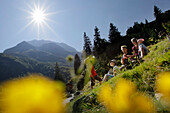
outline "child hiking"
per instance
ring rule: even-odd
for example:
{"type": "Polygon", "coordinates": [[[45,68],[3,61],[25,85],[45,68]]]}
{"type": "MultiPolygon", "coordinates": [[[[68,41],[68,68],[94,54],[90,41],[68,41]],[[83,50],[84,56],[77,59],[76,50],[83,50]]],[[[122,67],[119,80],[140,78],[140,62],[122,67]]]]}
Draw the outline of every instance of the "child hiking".
{"type": "Polygon", "coordinates": [[[103,79],[103,81],[107,81],[113,77],[116,76],[119,71],[119,69],[116,65],[116,63],[117,63],[115,59],[114,59],[110,61],[110,67],[113,67],[108,71],[107,75],[106,73],[103,79]]]}

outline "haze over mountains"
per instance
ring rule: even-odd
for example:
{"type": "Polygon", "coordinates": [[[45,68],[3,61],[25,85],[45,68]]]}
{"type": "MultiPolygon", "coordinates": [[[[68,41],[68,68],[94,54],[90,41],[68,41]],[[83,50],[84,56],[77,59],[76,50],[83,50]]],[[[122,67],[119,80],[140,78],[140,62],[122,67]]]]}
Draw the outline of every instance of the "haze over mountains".
{"type": "Polygon", "coordinates": [[[28,41],[28,43],[36,47],[39,47],[45,44],[53,43],[58,45],[63,48],[67,51],[72,52],[77,52],[77,50],[76,49],[72,47],[67,45],[68,44],[62,43],[60,43],[47,40],[31,40],[33,41],[28,41]]]}
{"type": "Polygon", "coordinates": [[[24,41],[18,44],[14,47],[7,49],[3,52],[6,54],[20,54],[35,58],[35,60],[37,56],[31,56],[36,53],[38,53],[36,54],[41,56],[41,57],[49,55],[49,56],[62,57],[66,57],[68,55],[75,55],[73,54],[77,53],[76,49],[72,48],[74,47],[69,46],[66,44],[62,43],[58,43],[46,40],[33,40],[31,41],[27,41],[29,42],[24,41]],[[39,53],[41,54],[38,54],[39,53]]]}
{"type": "Polygon", "coordinates": [[[55,65],[56,61],[60,67],[61,71],[61,75],[62,73],[64,77],[65,75],[66,80],[66,82],[69,77],[69,68],[71,64],[67,63],[68,62],[64,59],[69,55],[73,55],[73,57],[76,53],[80,54],[76,49],[64,43],[59,43],[51,41],[45,40],[34,40],[30,41],[27,41],[29,42],[24,41],[11,48],[7,49],[2,53],[0,55],[0,73],[1,73],[0,77],[0,81],[6,80],[10,78],[14,78],[20,76],[22,76],[28,73],[39,73],[43,74],[52,78],[54,78],[55,65]]]}

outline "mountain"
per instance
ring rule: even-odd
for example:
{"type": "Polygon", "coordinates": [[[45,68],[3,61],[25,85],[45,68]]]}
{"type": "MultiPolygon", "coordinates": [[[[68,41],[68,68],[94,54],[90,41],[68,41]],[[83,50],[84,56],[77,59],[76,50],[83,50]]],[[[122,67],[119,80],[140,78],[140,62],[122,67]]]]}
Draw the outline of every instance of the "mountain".
{"type": "Polygon", "coordinates": [[[30,41],[27,41],[29,42],[24,41],[18,44],[14,47],[7,49],[2,53],[7,54],[14,56],[19,56],[23,55],[34,59],[43,62],[57,62],[66,63],[65,58],[69,55],[75,55],[76,53],[81,54],[75,50],[77,49],[72,48],[74,47],[69,46],[66,44],[62,43],[58,43],[46,40],[34,40],[30,41]]]}
{"type": "Polygon", "coordinates": [[[28,43],[36,47],[40,47],[45,44],[53,43],[65,49],[66,51],[71,52],[76,52],[78,51],[74,48],[64,43],[55,42],[47,40],[31,40],[33,41],[28,41],[28,43]]]}
{"type": "Polygon", "coordinates": [[[65,79],[65,82],[70,79],[69,68],[73,65],[69,63],[64,59],[69,55],[75,55],[76,53],[80,54],[73,47],[66,45],[68,44],[54,42],[46,40],[33,40],[31,41],[27,41],[29,42],[24,41],[11,48],[7,49],[2,53],[0,55],[0,81],[8,80],[10,78],[14,78],[25,75],[25,74],[30,73],[41,73],[49,77],[54,78],[55,64],[57,62],[59,66],[64,79],[65,79]]]}

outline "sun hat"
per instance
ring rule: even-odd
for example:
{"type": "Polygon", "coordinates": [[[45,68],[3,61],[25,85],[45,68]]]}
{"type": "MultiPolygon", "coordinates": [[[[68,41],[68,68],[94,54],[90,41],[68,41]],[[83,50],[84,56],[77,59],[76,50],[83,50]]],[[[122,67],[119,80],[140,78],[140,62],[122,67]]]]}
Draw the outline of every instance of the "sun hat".
{"type": "Polygon", "coordinates": [[[121,51],[123,48],[127,48],[127,46],[126,45],[122,45],[121,47],[121,51]]]}
{"type": "Polygon", "coordinates": [[[141,38],[142,39],[138,39],[137,42],[138,44],[143,42],[145,40],[141,38]]]}

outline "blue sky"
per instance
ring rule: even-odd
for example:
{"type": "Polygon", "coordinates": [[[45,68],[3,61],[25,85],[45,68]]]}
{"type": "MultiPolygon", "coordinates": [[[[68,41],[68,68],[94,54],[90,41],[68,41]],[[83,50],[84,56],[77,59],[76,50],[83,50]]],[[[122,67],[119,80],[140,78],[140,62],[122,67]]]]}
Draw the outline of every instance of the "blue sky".
{"type": "MultiPolygon", "coordinates": [[[[96,25],[101,33],[101,37],[107,39],[109,30],[109,24],[112,23],[117,26],[122,35],[125,35],[128,27],[133,26],[133,22],[145,22],[146,18],[149,22],[154,20],[153,9],[154,5],[156,5],[163,11],[170,10],[170,0],[39,0],[40,5],[46,4],[44,6],[49,8],[45,13],[54,12],[59,12],[57,13],[46,17],[55,22],[49,21],[47,22],[54,31],[51,31],[48,27],[43,27],[44,31],[40,30],[39,39],[50,40],[58,42],[63,42],[75,48],[79,51],[81,51],[83,47],[83,32],[86,32],[89,37],[93,42],[94,28],[96,25]]],[[[28,6],[28,4],[32,6],[33,3],[38,3],[38,0],[0,0],[0,42],[1,40],[0,47],[0,52],[17,44],[22,41],[27,41],[37,39],[37,26],[32,24],[23,30],[24,26],[31,21],[27,18],[31,15],[23,10],[32,11],[28,6]]]]}

